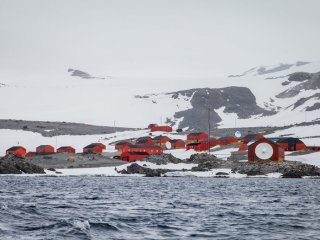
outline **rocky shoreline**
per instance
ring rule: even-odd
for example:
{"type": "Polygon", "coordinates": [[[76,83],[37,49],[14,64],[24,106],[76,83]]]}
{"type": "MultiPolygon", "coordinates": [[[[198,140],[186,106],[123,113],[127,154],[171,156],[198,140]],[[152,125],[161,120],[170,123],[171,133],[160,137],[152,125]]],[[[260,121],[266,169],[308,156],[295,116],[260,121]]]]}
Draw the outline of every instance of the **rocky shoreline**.
{"type": "MultiPolygon", "coordinates": [[[[315,166],[294,161],[285,161],[280,163],[269,161],[263,161],[251,163],[233,160],[222,160],[213,155],[205,154],[195,154],[185,161],[176,158],[170,154],[164,154],[151,156],[144,160],[158,165],[165,165],[169,163],[189,163],[198,164],[198,166],[194,167],[190,170],[173,170],[162,168],[164,169],[153,169],[134,163],[129,166],[125,169],[118,172],[124,174],[142,174],[148,177],[154,177],[165,176],[166,173],[171,172],[179,172],[183,171],[198,172],[203,172],[210,171],[214,169],[231,169],[232,173],[246,174],[248,176],[261,176],[273,173],[281,173],[283,178],[300,178],[308,176],[311,177],[316,177],[320,176],[320,168],[315,166]]],[[[220,173],[219,176],[223,175],[226,176],[230,174],[220,173]]]]}
{"type": "Polygon", "coordinates": [[[45,174],[45,172],[43,168],[33,164],[29,163],[22,158],[17,157],[12,155],[8,155],[0,159],[0,174],[45,174]]]}

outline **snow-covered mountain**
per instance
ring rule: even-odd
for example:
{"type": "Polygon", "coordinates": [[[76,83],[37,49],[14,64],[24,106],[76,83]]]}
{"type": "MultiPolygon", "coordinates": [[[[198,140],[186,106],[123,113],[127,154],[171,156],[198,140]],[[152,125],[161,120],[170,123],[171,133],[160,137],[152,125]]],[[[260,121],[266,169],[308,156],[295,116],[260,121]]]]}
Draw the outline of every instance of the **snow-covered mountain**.
{"type": "Polygon", "coordinates": [[[212,126],[225,127],[265,126],[272,125],[276,126],[320,119],[320,62],[298,62],[293,64],[283,64],[253,68],[243,74],[213,77],[209,79],[152,79],[148,78],[132,79],[114,76],[102,77],[95,76],[105,76],[109,74],[92,72],[88,69],[75,70],[75,68],[67,68],[49,72],[40,69],[39,73],[30,75],[17,72],[9,75],[0,74],[0,81],[1,119],[14,119],[74,122],[103,125],[130,127],[144,127],[150,123],[168,123],[174,126],[192,129],[203,128],[207,126],[209,107],[212,126]]]}

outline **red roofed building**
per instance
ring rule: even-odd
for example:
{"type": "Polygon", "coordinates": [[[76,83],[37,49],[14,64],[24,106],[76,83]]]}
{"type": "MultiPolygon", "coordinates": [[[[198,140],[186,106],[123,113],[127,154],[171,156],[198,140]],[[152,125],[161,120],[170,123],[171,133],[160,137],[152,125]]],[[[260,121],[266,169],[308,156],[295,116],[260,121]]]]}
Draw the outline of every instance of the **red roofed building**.
{"type": "Polygon", "coordinates": [[[6,155],[11,154],[12,154],[18,157],[25,157],[26,153],[26,149],[24,147],[20,146],[14,146],[6,150],[6,155]]]}
{"type": "Polygon", "coordinates": [[[203,140],[208,140],[208,135],[206,133],[202,132],[197,132],[199,133],[191,133],[187,135],[187,142],[191,143],[200,142],[205,141],[203,140]]]}
{"type": "Polygon", "coordinates": [[[123,147],[127,145],[129,145],[133,144],[127,141],[122,141],[115,144],[115,149],[119,151],[122,151],[123,147]]]}
{"type": "Polygon", "coordinates": [[[171,149],[184,149],[185,147],[185,141],[184,141],[180,139],[174,139],[176,140],[172,140],[168,141],[171,143],[171,149]]]}
{"type": "Polygon", "coordinates": [[[166,136],[156,136],[158,137],[154,137],[153,140],[155,144],[156,145],[161,147],[165,147],[165,144],[170,141],[170,138],[166,136]]]}
{"type": "Polygon", "coordinates": [[[41,145],[37,147],[36,150],[37,153],[54,153],[55,151],[54,147],[50,145],[41,145]]]}
{"type": "Polygon", "coordinates": [[[106,150],[106,146],[104,144],[100,143],[93,143],[83,148],[83,153],[102,153],[105,148],[106,150]]]}
{"type": "Polygon", "coordinates": [[[192,149],[196,151],[205,151],[209,150],[208,143],[209,142],[193,142],[195,143],[190,143],[186,145],[186,150],[188,150],[192,149]]]}
{"type": "Polygon", "coordinates": [[[257,141],[251,144],[248,148],[248,161],[266,160],[277,161],[283,161],[284,159],[284,150],[279,146],[275,143],[267,139],[263,138],[262,138],[257,141]]]}
{"type": "Polygon", "coordinates": [[[147,137],[141,137],[137,139],[136,140],[136,144],[143,145],[154,145],[155,143],[153,139],[149,136],[145,136],[147,137]]]}
{"type": "Polygon", "coordinates": [[[153,132],[159,131],[164,132],[172,132],[172,127],[170,126],[154,126],[150,128],[150,131],[153,132]]]}
{"type": "Polygon", "coordinates": [[[162,148],[158,146],[142,145],[127,145],[129,146],[124,146],[123,151],[124,152],[145,152],[151,155],[154,154],[159,154],[163,153],[163,149],[162,148]]]}
{"type": "Polygon", "coordinates": [[[286,151],[295,151],[306,150],[307,148],[305,144],[299,139],[298,138],[294,138],[290,137],[291,138],[280,138],[276,143],[286,151]]]}
{"type": "Polygon", "coordinates": [[[121,157],[120,155],[120,159],[125,161],[132,162],[143,159],[148,157],[150,155],[146,152],[122,152],[121,157]]]}
{"type": "Polygon", "coordinates": [[[249,134],[247,135],[241,139],[242,142],[247,144],[249,142],[254,139],[260,139],[265,137],[261,134],[249,134]]]}
{"type": "Polygon", "coordinates": [[[59,153],[76,153],[76,151],[73,147],[69,146],[63,146],[57,149],[58,154],[59,153]]]}
{"type": "Polygon", "coordinates": [[[150,129],[159,125],[156,124],[149,124],[148,127],[148,129],[152,130],[150,129]]]}

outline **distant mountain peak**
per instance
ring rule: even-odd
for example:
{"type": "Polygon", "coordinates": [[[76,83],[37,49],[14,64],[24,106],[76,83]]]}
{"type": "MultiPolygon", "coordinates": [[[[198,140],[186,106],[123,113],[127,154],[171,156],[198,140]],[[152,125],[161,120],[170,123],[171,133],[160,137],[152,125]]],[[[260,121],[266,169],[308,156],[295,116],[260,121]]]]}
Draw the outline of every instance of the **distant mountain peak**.
{"type": "Polygon", "coordinates": [[[98,77],[90,75],[90,74],[83,71],[78,70],[69,68],[68,71],[69,72],[71,73],[71,76],[83,78],[81,79],[106,79],[103,77],[98,77]]]}
{"type": "Polygon", "coordinates": [[[308,64],[312,63],[310,62],[298,61],[295,63],[290,64],[286,63],[282,63],[275,65],[267,66],[263,66],[252,68],[246,71],[241,74],[235,75],[230,75],[227,77],[240,77],[245,76],[249,74],[254,76],[258,75],[262,75],[279,72],[290,69],[290,68],[295,67],[299,67],[308,64]]]}

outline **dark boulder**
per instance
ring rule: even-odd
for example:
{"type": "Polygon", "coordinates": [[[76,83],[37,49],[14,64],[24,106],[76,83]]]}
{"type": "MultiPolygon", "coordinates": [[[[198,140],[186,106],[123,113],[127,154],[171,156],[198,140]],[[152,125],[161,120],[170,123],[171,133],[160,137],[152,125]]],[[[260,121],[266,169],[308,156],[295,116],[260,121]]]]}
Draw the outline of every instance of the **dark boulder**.
{"type": "Polygon", "coordinates": [[[29,163],[24,159],[13,155],[8,155],[0,159],[0,174],[20,174],[24,173],[29,174],[43,174],[45,173],[44,169],[36,165],[29,163]]]}
{"type": "Polygon", "coordinates": [[[139,164],[135,163],[134,163],[130,165],[126,169],[119,171],[119,173],[124,174],[142,174],[146,176],[147,177],[160,177],[165,173],[169,171],[170,170],[160,169],[152,169],[141,166],[139,164]]]}

